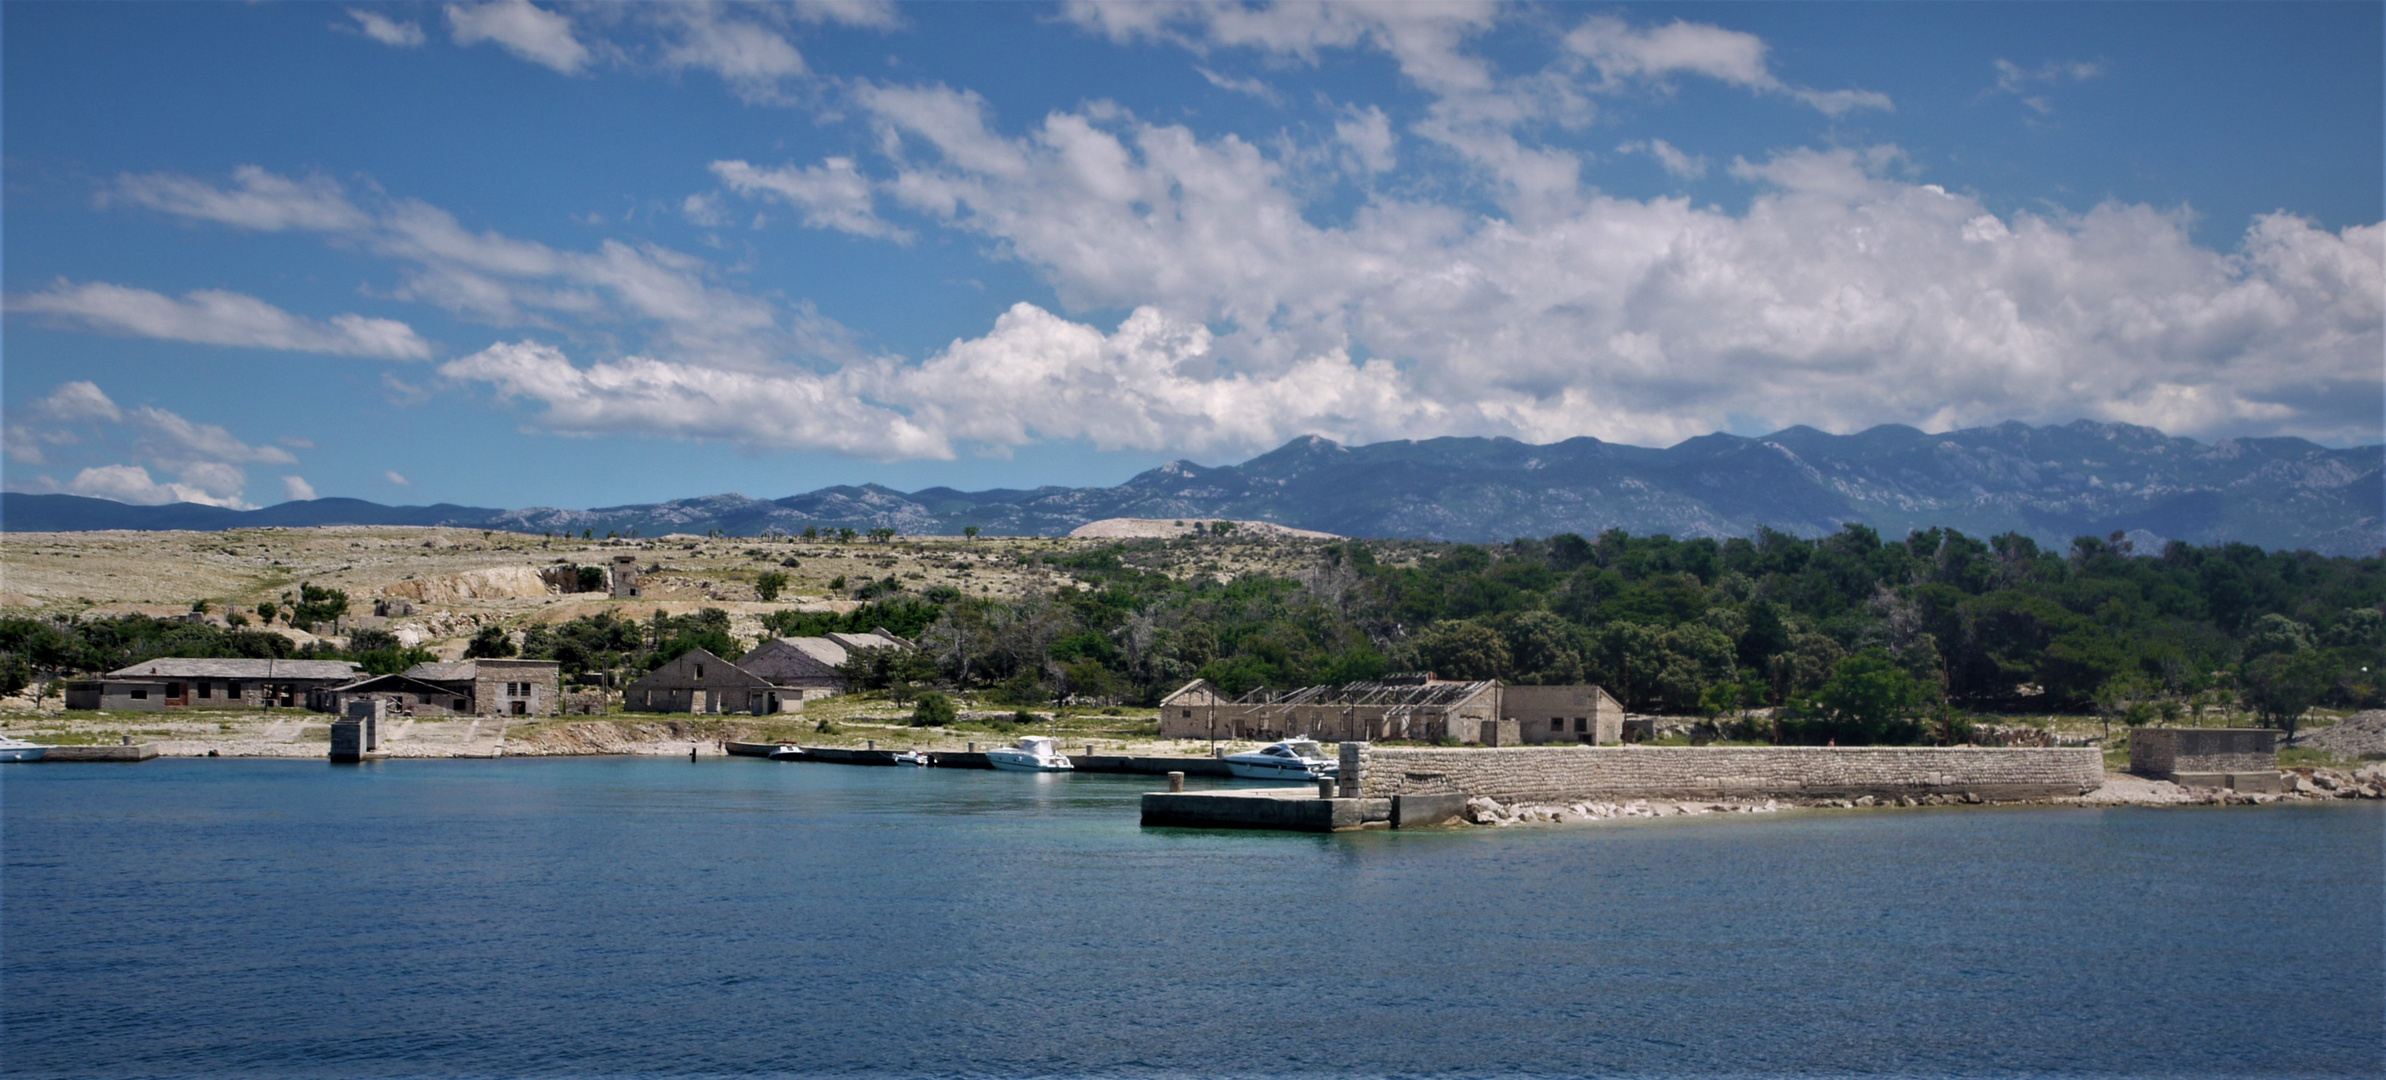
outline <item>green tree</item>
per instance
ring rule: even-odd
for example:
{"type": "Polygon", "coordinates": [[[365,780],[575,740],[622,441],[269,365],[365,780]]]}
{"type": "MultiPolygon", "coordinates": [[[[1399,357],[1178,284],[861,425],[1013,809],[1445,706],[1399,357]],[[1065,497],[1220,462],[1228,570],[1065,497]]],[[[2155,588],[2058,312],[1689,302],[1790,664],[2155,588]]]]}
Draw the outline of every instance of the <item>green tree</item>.
{"type": "Polygon", "coordinates": [[[980,527],[976,525],[968,525],[963,528],[963,534],[966,539],[974,541],[980,534],[980,527]]]}
{"type": "Polygon", "coordinates": [[[912,727],[945,727],[955,723],[957,716],[956,708],[948,696],[938,691],[925,691],[916,698],[910,721],[912,727]]]}
{"type": "Polygon", "coordinates": [[[1416,638],[1412,645],[1417,665],[1443,678],[1465,680],[1497,679],[1506,676],[1513,662],[1507,644],[1499,634],[1482,624],[1467,620],[1447,620],[1434,624],[1416,638]]]}
{"type": "Polygon", "coordinates": [[[783,572],[774,570],[762,573],[756,578],[755,587],[758,597],[765,602],[775,601],[788,584],[789,576],[783,572]]]}
{"type": "Polygon", "coordinates": [[[488,624],[479,630],[467,645],[463,655],[467,658],[503,658],[515,656],[518,649],[505,629],[497,624],[488,624]]]}
{"type": "Polygon", "coordinates": [[[1911,675],[1880,649],[1869,649],[1841,660],[1829,680],[1816,695],[1816,702],[1829,722],[1833,738],[1845,738],[1854,743],[1867,744],[1885,741],[1922,701],[1922,692],[1911,675]]]}
{"type": "Polygon", "coordinates": [[[2298,652],[2271,652],[2245,665],[2241,693],[2246,707],[2254,712],[2260,725],[2281,730],[2290,744],[2295,738],[2301,717],[2322,699],[2334,674],[2325,654],[2314,651],[2298,652]]]}

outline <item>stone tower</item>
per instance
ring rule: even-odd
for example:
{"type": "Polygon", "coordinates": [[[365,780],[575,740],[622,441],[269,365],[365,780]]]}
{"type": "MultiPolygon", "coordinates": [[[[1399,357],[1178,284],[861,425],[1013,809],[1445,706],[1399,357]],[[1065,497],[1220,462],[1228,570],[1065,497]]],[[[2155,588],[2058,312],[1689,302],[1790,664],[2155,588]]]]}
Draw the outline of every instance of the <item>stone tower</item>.
{"type": "Polygon", "coordinates": [[[640,596],[636,558],[632,555],[615,555],[612,560],[610,579],[610,595],[617,599],[634,599],[640,596]]]}

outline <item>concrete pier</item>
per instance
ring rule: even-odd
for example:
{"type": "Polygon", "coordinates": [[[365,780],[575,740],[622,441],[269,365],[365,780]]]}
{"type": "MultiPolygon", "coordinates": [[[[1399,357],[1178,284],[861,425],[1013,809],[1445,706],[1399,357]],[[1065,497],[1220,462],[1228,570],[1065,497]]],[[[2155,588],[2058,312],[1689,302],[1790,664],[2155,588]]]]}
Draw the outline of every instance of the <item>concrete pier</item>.
{"type": "Polygon", "coordinates": [[[1186,792],[1174,791],[1145,793],[1141,800],[1141,824],[1145,826],[1255,829],[1309,832],[1341,832],[1389,828],[1421,828],[1448,823],[1464,812],[1465,797],[1442,795],[1363,798],[1321,798],[1312,788],[1266,788],[1186,792]]]}
{"type": "Polygon", "coordinates": [[[160,756],[158,748],[154,743],[123,745],[67,746],[52,746],[45,753],[40,762],[133,762],[146,761],[160,756]]]}

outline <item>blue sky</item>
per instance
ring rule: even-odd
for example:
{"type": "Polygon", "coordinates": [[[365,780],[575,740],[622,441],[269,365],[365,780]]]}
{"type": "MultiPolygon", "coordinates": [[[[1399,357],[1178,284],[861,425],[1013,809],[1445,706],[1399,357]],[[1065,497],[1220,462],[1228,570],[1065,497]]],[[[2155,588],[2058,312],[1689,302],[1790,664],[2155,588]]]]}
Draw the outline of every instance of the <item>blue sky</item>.
{"type": "Polygon", "coordinates": [[[2291,434],[2338,446],[2381,438],[2386,38],[2379,4],[1812,5],[572,4],[26,4],[1,5],[6,487],[248,507],[321,494],[408,503],[597,506],[735,490],[763,498],[863,480],[904,488],[1113,483],[1166,460],[1235,461],[1312,432],[1348,442],[1453,434],[1669,444],[1706,431],[2117,420],[2206,439],[2291,434]]]}

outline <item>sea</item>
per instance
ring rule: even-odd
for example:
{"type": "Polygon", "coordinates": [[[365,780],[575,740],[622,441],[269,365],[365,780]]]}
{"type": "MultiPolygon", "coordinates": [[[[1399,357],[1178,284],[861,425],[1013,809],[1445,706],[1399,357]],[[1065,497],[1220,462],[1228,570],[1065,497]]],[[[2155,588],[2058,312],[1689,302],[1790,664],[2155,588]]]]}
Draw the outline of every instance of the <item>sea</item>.
{"type": "Polygon", "coordinates": [[[743,759],[587,758],[372,762],[217,760],[0,767],[0,1067],[7,1077],[2377,1077],[2386,1074],[2386,809],[2373,802],[2225,808],[1938,808],[1733,814],[1618,823],[1316,835],[1140,828],[1136,802],[1151,778],[856,767],[743,759]]]}

